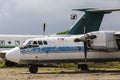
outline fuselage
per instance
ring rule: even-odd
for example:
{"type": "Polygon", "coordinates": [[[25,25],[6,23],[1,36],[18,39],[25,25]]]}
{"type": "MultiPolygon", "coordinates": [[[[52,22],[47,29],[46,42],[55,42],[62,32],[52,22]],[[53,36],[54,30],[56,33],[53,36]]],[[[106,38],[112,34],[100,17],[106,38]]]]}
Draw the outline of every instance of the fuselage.
{"type": "MultiPolygon", "coordinates": [[[[23,45],[24,46],[17,47],[9,51],[6,56],[8,60],[10,60],[17,63],[24,64],[33,64],[50,63],[76,63],[85,62],[84,59],[84,46],[82,41],[78,42],[73,41],[77,38],[82,38],[86,35],[82,34],[84,35],[77,35],[59,36],[47,36],[39,38],[30,39],[26,41],[23,45]]],[[[92,35],[94,35],[93,34],[97,36],[96,38],[90,41],[90,46],[88,47],[87,54],[87,62],[101,62],[116,61],[120,61],[120,53],[116,39],[113,34],[116,32],[109,32],[99,31],[97,32],[92,32],[87,34],[92,35]]]]}

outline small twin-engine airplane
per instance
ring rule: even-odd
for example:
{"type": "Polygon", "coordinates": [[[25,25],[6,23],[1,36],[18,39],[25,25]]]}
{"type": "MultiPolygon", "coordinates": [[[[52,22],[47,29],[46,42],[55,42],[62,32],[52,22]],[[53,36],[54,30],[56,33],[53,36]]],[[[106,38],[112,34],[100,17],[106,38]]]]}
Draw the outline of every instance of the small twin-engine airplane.
{"type": "Polygon", "coordinates": [[[37,73],[39,64],[50,63],[77,63],[78,65],[78,69],[84,70],[88,70],[88,68],[87,64],[90,63],[105,62],[116,61],[120,61],[120,32],[108,31],[94,31],[94,30],[91,32],[86,31],[89,29],[93,29],[91,27],[87,27],[91,25],[92,27],[97,28],[94,26],[98,26],[101,24],[97,25],[94,25],[101,21],[101,19],[96,21],[95,22],[95,24],[91,23],[90,24],[91,20],[96,20],[96,19],[101,18],[104,16],[102,15],[106,13],[110,13],[113,11],[120,11],[120,9],[101,10],[93,9],[77,9],[78,11],[82,11],[81,10],[86,12],[86,15],[83,16],[82,19],[83,26],[81,30],[79,30],[83,33],[80,35],[62,35],[46,36],[48,35],[39,38],[35,38],[26,40],[24,44],[22,46],[16,47],[13,49],[7,52],[6,56],[7,60],[21,64],[26,64],[30,65],[29,70],[32,73],[37,73]],[[90,19],[87,18],[86,20],[86,17],[90,17],[90,16],[94,17],[90,20],[90,19]]]}

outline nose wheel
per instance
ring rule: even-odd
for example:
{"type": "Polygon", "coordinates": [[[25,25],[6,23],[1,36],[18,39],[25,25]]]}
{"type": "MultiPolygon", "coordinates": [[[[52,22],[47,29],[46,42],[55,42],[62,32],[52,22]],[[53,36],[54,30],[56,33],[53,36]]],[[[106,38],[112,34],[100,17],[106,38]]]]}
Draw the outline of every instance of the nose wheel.
{"type": "Polygon", "coordinates": [[[88,65],[86,64],[78,64],[78,70],[83,70],[84,71],[89,70],[88,65]]]}
{"type": "Polygon", "coordinates": [[[17,63],[12,62],[10,61],[6,61],[5,64],[8,68],[9,67],[17,66],[17,63]]]}
{"type": "Polygon", "coordinates": [[[36,65],[30,65],[29,67],[29,71],[32,73],[37,73],[38,71],[38,66],[36,65]]]}

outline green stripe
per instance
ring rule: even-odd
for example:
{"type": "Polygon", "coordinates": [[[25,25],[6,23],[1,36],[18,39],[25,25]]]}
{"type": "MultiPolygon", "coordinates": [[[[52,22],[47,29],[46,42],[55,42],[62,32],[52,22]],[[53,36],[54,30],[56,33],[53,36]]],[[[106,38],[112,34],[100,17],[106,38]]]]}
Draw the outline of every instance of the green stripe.
{"type": "Polygon", "coordinates": [[[17,46],[15,46],[0,46],[0,48],[13,48],[17,46]]]}

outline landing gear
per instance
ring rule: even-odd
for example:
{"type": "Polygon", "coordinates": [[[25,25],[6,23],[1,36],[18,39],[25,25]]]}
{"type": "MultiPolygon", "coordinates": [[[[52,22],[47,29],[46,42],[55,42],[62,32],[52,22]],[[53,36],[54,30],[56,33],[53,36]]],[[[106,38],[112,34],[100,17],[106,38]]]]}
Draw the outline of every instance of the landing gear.
{"type": "Polygon", "coordinates": [[[37,73],[38,71],[38,66],[36,65],[30,65],[29,67],[29,71],[32,73],[37,73]]]}
{"type": "Polygon", "coordinates": [[[12,62],[10,61],[6,61],[5,64],[7,67],[12,67],[17,66],[17,63],[12,62]]]}
{"type": "Polygon", "coordinates": [[[89,70],[88,65],[86,64],[78,64],[78,70],[83,70],[84,71],[89,70]]]}

